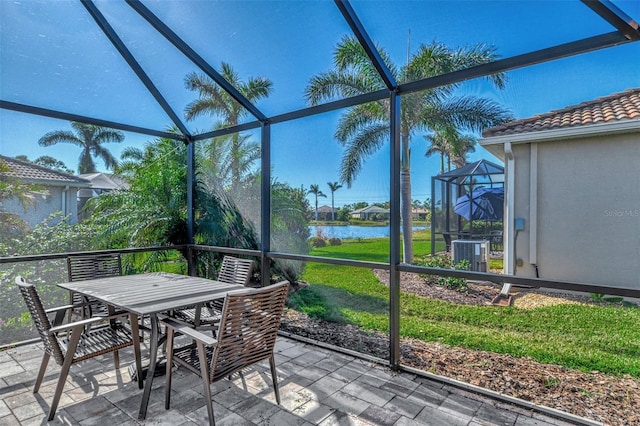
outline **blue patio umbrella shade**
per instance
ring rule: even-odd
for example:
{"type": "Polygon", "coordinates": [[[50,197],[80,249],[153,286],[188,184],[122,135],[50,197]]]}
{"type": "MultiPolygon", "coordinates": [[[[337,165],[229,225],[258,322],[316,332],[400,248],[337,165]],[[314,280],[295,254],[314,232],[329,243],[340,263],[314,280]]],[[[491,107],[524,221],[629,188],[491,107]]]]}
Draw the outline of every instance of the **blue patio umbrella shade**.
{"type": "Polygon", "coordinates": [[[469,193],[457,198],[454,208],[454,212],[462,216],[468,220],[498,221],[503,219],[504,201],[504,188],[478,188],[469,193]]]}

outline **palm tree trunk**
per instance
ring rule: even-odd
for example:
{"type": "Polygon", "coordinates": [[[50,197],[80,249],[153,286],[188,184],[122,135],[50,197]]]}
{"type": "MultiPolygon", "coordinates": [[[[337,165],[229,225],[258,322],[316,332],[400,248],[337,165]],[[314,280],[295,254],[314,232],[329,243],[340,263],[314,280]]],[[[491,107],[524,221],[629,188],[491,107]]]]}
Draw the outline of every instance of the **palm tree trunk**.
{"type": "Polygon", "coordinates": [[[232,184],[232,190],[235,194],[239,187],[240,176],[239,157],[240,156],[239,149],[239,133],[235,133],[232,137],[232,162],[231,166],[232,184]]]}
{"type": "Polygon", "coordinates": [[[403,263],[411,263],[413,259],[412,230],[412,222],[411,207],[412,203],[411,196],[410,165],[409,129],[403,129],[401,137],[402,142],[401,175],[401,212],[403,243],[403,263]]]}
{"type": "Polygon", "coordinates": [[[404,169],[401,172],[401,215],[402,223],[403,245],[403,263],[411,263],[413,259],[412,230],[411,199],[411,191],[410,170],[404,169]]]}
{"type": "Polygon", "coordinates": [[[334,191],[332,191],[332,207],[331,205],[332,211],[331,210],[332,215],[332,221],[335,221],[335,217],[334,204],[334,191]]]}

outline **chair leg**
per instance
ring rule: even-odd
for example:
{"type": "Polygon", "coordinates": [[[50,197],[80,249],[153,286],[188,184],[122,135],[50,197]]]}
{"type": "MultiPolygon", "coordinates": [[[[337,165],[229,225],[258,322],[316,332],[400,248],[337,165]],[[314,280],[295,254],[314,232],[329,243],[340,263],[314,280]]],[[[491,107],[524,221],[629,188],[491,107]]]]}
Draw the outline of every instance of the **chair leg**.
{"type": "Polygon", "coordinates": [[[113,352],[115,368],[116,370],[120,368],[119,351],[117,351],[117,350],[113,352]]]}
{"type": "MultiPolygon", "coordinates": [[[[72,319],[74,309],[72,308],[68,310],[68,321],[69,323],[73,322],[72,319]]],[[[74,304],[74,292],[70,291],[69,292],[69,304],[72,305],[74,304]]]]}
{"type": "Polygon", "coordinates": [[[200,326],[201,319],[201,315],[202,305],[200,304],[195,306],[195,313],[194,324],[194,328],[198,329],[200,326]]]}
{"type": "Polygon", "coordinates": [[[213,407],[209,378],[208,363],[205,346],[201,342],[197,342],[200,364],[201,371],[200,374],[203,382],[204,390],[204,395],[207,402],[207,406],[209,421],[210,426],[215,426],[213,407]]]}
{"type": "Polygon", "coordinates": [[[277,403],[279,406],[280,402],[280,398],[277,374],[274,355],[273,356],[273,353],[269,359],[274,389],[275,394],[277,403]]]}
{"type": "Polygon", "coordinates": [[[62,366],[52,402],[51,403],[48,419],[50,422],[54,419],[58,404],[71,366],[73,362],[73,358],[83,329],[81,326],[73,329],[62,366]]]}
{"type": "Polygon", "coordinates": [[[165,343],[169,350],[166,353],[166,370],[165,393],[165,408],[166,410],[170,409],[170,395],[171,391],[172,371],[173,354],[174,334],[174,330],[170,327],[166,327],[167,331],[167,339],[165,343]]]}
{"type": "Polygon", "coordinates": [[[134,349],[134,355],[136,367],[136,374],[138,379],[138,383],[139,389],[143,388],[142,368],[141,363],[140,337],[138,325],[138,316],[134,314],[129,314],[129,319],[131,327],[132,336],[134,349]]]}
{"type": "Polygon", "coordinates": [[[42,382],[48,363],[50,359],[50,355],[47,351],[44,354],[34,387],[33,393],[37,393],[42,382]]]}

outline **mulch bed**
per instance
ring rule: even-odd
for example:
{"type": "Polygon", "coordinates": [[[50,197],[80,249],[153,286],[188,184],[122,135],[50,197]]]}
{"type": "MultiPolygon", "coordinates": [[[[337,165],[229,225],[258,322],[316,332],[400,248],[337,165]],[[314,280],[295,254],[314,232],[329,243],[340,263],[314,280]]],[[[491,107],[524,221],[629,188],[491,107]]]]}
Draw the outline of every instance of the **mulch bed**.
{"type": "MultiPolygon", "coordinates": [[[[640,380],[629,376],[617,377],[594,371],[587,373],[551,364],[543,364],[528,358],[453,347],[435,342],[425,342],[414,339],[402,339],[400,350],[403,365],[482,387],[490,390],[610,425],[640,425],[640,380]]],[[[293,310],[287,310],[280,329],[287,332],[388,360],[389,340],[385,333],[363,331],[356,326],[316,320],[293,310]]],[[[428,285],[416,274],[401,273],[401,289],[424,296],[463,304],[488,305],[499,292],[501,288],[481,283],[470,283],[468,293],[462,293],[435,285],[428,285]]],[[[588,298],[572,295],[546,294],[532,290],[519,290],[514,298],[514,305],[529,309],[537,303],[545,305],[552,303],[594,303],[588,298]]],[[[388,271],[374,271],[382,283],[388,284],[388,271]]]]}

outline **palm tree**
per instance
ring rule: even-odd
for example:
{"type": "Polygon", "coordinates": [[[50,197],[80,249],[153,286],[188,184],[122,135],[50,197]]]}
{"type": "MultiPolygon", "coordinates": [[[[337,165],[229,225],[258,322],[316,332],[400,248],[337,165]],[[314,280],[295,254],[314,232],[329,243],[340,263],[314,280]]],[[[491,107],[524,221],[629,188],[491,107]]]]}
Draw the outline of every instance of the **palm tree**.
{"type": "Polygon", "coordinates": [[[440,155],[440,173],[445,173],[445,158],[448,158],[449,153],[450,149],[447,138],[444,132],[438,131],[434,131],[433,133],[425,136],[428,142],[429,142],[429,146],[425,153],[425,157],[429,157],[437,153],[440,155]]]}
{"type": "Polygon", "coordinates": [[[94,156],[103,160],[107,169],[112,169],[117,165],[117,161],[113,155],[106,149],[102,145],[106,143],[121,143],[124,139],[124,134],[119,131],[95,125],[76,122],[70,122],[74,132],[66,130],[61,130],[49,132],[40,138],[38,142],[40,146],[48,147],[60,143],[69,143],[81,147],[82,151],[79,159],[78,174],[94,173],[97,172],[94,156]]]}
{"type": "MultiPolygon", "coordinates": [[[[210,78],[203,74],[193,73],[186,75],[185,84],[188,89],[198,92],[199,98],[187,105],[185,114],[186,120],[192,120],[204,114],[220,117],[221,121],[215,124],[214,128],[228,127],[237,125],[242,117],[246,116],[247,112],[233,97],[210,78]]],[[[271,81],[263,77],[251,78],[246,82],[242,81],[239,76],[228,63],[222,62],[221,67],[221,76],[240,92],[249,102],[254,102],[269,95],[272,85],[271,81]]],[[[231,159],[230,163],[231,185],[232,189],[237,188],[240,182],[244,168],[243,163],[242,136],[238,133],[234,133],[231,137],[231,159]]]]}
{"type": "Polygon", "coordinates": [[[325,197],[326,199],[326,195],[319,189],[319,185],[315,184],[312,184],[307,192],[307,194],[314,194],[315,198],[315,220],[318,221],[318,197],[325,197]]]}
{"type": "MultiPolygon", "coordinates": [[[[402,96],[400,132],[401,142],[401,211],[404,247],[404,261],[409,264],[413,259],[412,236],[410,162],[410,141],[417,131],[426,132],[437,127],[453,127],[475,131],[504,122],[510,118],[509,114],[495,102],[473,96],[454,96],[454,90],[460,85],[453,84],[402,96]]],[[[334,53],[335,69],[312,77],[305,94],[310,105],[316,105],[323,101],[354,96],[386,89],[385,85],[369,59],[364,49],[354,37],[344,37],[338,45],[334,53]]],[[[366,158],[379,149],[389,138],[389,100],[385,99],[351,107],[341,118],[335,133],[336,138],[346,149],[341,162],[340,178],[349,188],[360,171],[366,158]]],[[[378,47],[379,54],[399,82],[415,81],[493,61],[496,57],[493,48],[481,45],[453,50],[440,43],[433,42],[428,45],[421,45],[416,53],[411,56],[406,65],[399,68],[392,64],[386,51],[378,47]]],[[[500,89],[505,86],[505,76],[501,72],[487,78],[500,89]]]]}
{"type": "Polygon", "coordinates": [[[328,182],[327,184],[329,187],[331,191],[331,197],[332,217],[332,221],[336,220],[335,219],[334,197],[334,192],[341,188],[342,188],[343,185],[339,184],[339,182],[328,182]]]}
{"type": "Polygon", "coordinates": [[[476,138],[471,135],[459,135],[457,139],[453,142],[451,151],[450,156],[450,160],[454,165],[457,168],[464,166],[467,162],[467,154],[475,152],[476,138]]]}
{"type": "Polygon", "coordinates": [[[466,157],[468,153],[475,152],[476,138],[471,135],[461,135],[454,129],[451,128],[447,129],[440,129],[436,130],[431,134],[426,136],[429,146],[424,155],[428,157],[437,153],[440,155],[440,172],[445,172],[445,157],[447,160],[447,171],[451,171],[451,162],[457,168],[466,165],[466,157]]]}
{"type": "Polygon", "coordinates": [[[261,153],[259,144],[252,140],[250,135],[242,135],[234,134],[219,137],[212,139],[210,143],[203,148],[202,157],[202,169],[203,175],[202,179],[206,181],[210,184],[214,184],[214,180],[222,188],[230,190],[237,190],[239,184],[253,177],[251,173],[254,162],[260,159],[261,153]]]}

